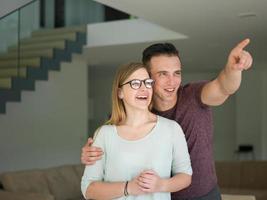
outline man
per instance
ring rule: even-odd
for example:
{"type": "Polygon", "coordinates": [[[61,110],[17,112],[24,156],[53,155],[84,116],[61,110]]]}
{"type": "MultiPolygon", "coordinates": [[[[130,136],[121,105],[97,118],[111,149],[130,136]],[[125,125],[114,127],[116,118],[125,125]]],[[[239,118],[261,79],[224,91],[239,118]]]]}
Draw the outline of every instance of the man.
{"type": "MultiPolygon", "coordinates": [[[[242,71],[252,67],[252,57],[244,48],[250,43],[249,39],[246,39],[241,42],[230,52],[227,63],[216,79],[206,82],[190,83],[186,85],[181,85],[181,64],[179,54],[175,47],[171,44],[167,43],[161,44],[154,44],[145,49],[143,53],[143,62],[147,67],[152,79],[155,79],[153,102],[153,112],[164,117],[175,120],[180,124],[184,131],[187,142],[192,164],[193,173],[191,186],[181,191],[172,194],[172,199],[216,200],[221,199],[219,189],[218,189],[213,156],[212,141],[213,136],[212,129],[212,118],[210,106],[215,106],[220,105],[232,94],[240,87],[242,71]]],[[[92,143],[92,139],[89,139],[83,150],[81,159],[84,164],[94,164],[95,161],[101,158],[102,152],[99,148],[90,146],[92,143]]]]}

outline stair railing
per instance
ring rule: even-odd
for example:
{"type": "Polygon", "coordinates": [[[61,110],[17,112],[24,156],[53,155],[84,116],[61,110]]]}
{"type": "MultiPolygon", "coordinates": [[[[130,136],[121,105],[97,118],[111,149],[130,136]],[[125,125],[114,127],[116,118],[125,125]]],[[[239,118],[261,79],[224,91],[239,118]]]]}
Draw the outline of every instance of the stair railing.
{"type": "MultiPolygon", "coordinates": [[[[16,76],[19,77],[21,76],[21,61],[22,57],[21,41],[22,38],[29,37],[32,31],[39,29],[39,18],[40,0],[34,0],[16,9],[5,15],[0,18],[0,70],[8,71],[9,70],[16,70],[16,76]],[[9,53],[7,56],[7,51],[9,53]]],[[[0,81],[4,82],[5,79],[7,85],[11,86],[12,78],[1,74],[0,77],[0,81]]]]}

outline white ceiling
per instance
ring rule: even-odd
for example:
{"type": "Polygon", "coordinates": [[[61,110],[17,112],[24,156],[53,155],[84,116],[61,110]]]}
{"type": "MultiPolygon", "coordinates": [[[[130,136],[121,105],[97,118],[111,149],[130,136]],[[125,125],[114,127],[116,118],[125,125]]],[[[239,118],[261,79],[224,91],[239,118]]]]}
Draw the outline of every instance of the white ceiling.
{"type": "MultiPolygon", "coordinates": [[[[180,51],[182,62],[186,70],[219,70],[225,63],[230,49],[239,41],[247,37],[251,38],[251,43],[247,49],[252,53],[254,60],[254,70],[267,64],[267,0],[200,0],[96,0],[96,1],[159,25],[185,35],[189,38],[182,40],[174,40],[172,41],[180,51]]],[[[141,53],[144,48],[150,43],[140,43],[140,44],[100,47],[93,48],[90,51],[95,59],[98,55],[102,56],[102,64],[116,65],[125,62],[140,59],[141,53]]]]}

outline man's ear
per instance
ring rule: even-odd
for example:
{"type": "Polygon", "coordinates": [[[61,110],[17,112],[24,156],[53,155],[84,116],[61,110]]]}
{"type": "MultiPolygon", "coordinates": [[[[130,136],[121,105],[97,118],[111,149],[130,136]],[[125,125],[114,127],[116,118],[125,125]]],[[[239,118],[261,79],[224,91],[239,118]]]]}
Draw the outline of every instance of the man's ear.
{"type": "Polygon", "coordinates": [[[119,87],[118,92],[118,97],[121,99],[123,99],[123,93],[121,89],[119,87]]]}

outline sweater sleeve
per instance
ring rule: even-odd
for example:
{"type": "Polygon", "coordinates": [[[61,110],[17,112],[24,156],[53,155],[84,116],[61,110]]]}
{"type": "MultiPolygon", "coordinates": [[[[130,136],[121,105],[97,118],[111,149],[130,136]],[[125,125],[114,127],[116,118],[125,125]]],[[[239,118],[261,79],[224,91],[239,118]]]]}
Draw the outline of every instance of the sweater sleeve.
{"type": "Polygon", "coordinates": [[[173,147],[173,151],[172,170],[172,174],[183,173],[190,175],[192,175],[192,170],[190,158],[186,141],[183,131],[178,123],[174,122],[173,124],[174,124],[172,137],[173,137],[172,141],[173,147]]]}
{"type": "MultiPolygon", "coordinates": [[[[84,173],[81,180],[81,190],[85,198],[86,198],[86,192],[91,183],[95,181],[101,181],[104,179],[105,171],[105,164],[106,156],[105,158],[106,153],[105,152],[102,156],[101,160],[96,161],[96,163],[92,165],[87,165],[85,168],[84,173]]],[[[107,133],[104,133],[108,130],[104,127],[101,127],[97,133],[96,132],[97,135],[93,144],[93,146],[96,146],[102,148],[103,151],[106,152],[105,146],[106,148],[105,141],[105,137],[107,133]]]]}

